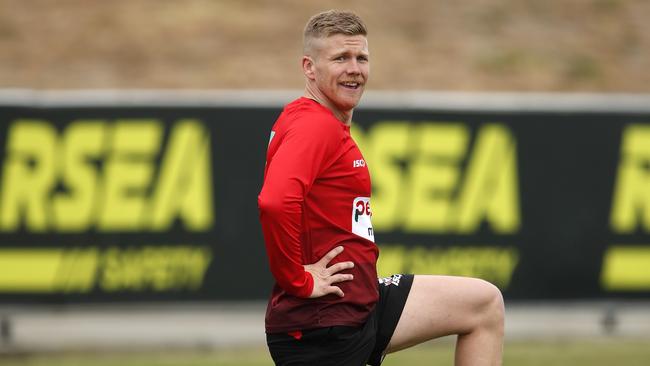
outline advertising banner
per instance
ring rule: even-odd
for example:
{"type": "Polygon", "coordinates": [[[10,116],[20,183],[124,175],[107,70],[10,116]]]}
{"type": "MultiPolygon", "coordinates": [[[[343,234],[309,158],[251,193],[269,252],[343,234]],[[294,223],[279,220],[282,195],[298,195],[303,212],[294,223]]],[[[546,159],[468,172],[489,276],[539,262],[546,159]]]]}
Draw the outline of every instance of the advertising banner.
{"type": "MultiPolygon", "coordinates": [[[[258,218],[257,196],[261,187],[265,153],[272,124],[281,112],[283,101],[259,102],[250,97],[247,102],[179,102],[123,101],[111,103],[81,101],[0,103],[0,303],[33,302],[61,303],[119,301],[251,300],[267,298],[272,284],[258,218]]],[[[352,131],[371,173],[373,189],[371,201],[376,242],[380,247],[379,274],[404,273],[457,275],[479,277],[495,283],[508,299],[650,298],[650,110],[582,105],[568,108],[559,97],[535,108],[429,103],[425,100],[411,105],[368,103],[355,111],[352,131]]]]}

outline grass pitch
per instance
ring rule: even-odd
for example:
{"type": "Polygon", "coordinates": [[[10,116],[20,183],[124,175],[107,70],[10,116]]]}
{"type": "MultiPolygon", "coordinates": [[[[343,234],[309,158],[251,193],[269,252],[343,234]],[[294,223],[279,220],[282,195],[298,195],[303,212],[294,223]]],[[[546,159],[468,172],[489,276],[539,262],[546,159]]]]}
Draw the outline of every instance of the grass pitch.
{"type": "MultiPolygon", "coordinates": [[[[260,366],[272,365],[271,359],[264,347],[218,350],[146,351],[113,353],[107,352],[94,353],[86,352],[43,354],[0,354],[0,365],[7,366],[135,366],[260,366]]],[[[504,365],[523,366],[539,366],[544,365],[565,366],[647,366],[650,362],[650,341],[607,340],[577,341],[567,341],[509,342],[505,348],[504,365]]],[[[453,365],[453,346],[451,342],[442,341],[430,343],[389,355],[383,365],[395,366],[453,365]]]]}

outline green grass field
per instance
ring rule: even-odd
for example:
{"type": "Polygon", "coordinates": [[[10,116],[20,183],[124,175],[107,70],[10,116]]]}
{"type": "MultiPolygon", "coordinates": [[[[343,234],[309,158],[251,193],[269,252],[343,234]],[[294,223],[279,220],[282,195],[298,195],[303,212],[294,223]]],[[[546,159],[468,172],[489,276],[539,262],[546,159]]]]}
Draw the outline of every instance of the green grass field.
{"type": "MultiPolygon", "coordinates": [[[[0,355],[0,365],[5,366],[162,366],[253,366],[273,365],[265,348],[236,348],[238,349],[214,350],[151,351],[110,353],[106,352],[96,353],[85,352],[79,353],[31,354],[0,355]]],[[[510,342],[506,345],[504,365],[521,366],[563,366],[646,366],[650,364],[650,341],[638,342],[615,340],[599,340],[595,341],[576,341],[510,342]]],[[[449,342],[443,341],[423,345],[388,356],[383,366],[453,365],[453,345],[449,342]]]]}

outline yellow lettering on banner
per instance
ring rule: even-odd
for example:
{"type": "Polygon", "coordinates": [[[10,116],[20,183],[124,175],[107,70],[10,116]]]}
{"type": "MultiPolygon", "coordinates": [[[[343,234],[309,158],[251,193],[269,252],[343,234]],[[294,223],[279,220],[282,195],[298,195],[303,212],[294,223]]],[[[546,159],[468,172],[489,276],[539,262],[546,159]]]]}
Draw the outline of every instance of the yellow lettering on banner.
{"type": "Polygon", "coordinates": [[[144,208],[146,201],[147,190],[150,186],[154,169],[154,158],[159,149],[162,132],[162,126],[158,120],[119,120],[114,127],[112,133],[112,150],[106,161],[105,168],[105,191],[103,199],[103,206],[98,224],[99,229],[103,231],[126,230],[137,230],[143,227],[144,208]]]}
{"type": "Polygon", "coordinates": [[[114,123],[103,120],[77,120],[69,124],[60,135],[50,121],[18,119],[9,128],[0,179],[0,231],[17,231],[22,227],[31,232],[54,230],[58,232],[83,232],[95,228],[100,231],[167,231],[178,218],[189,231],[205,231],[214,225],[211,149],[210,134],[199,120],[180,120],[171,128],[167,149],[160,154],[163,131],[162,123],[154,119],[118,119],[114,123]],[[160,168],[155,167],[160,156],[160,168]]]}
{"type": "Polygon", "coordinates": [[[132,290],[140,290],[140,287],[139,287],[131,274],[134,267],[138,268],[138,265],[127,265],[123,259],[119,248],[111,248],[104,252],[100,286],[104,291],[111,292],[118,291],[124,288],[128,288],[132,290]]]}
{"type": "Polygon", "coordinates": [[[84,120],[71,123],[66,129],[63,139],[62,156],[58,159],[60,163],[59,171],[62,172],[64,184],[68,192],[55,195],[52,200],[52,207],[54,215],[55,225],[58,231],[79,232],[87,230],[96,218],[97,196],[102,191],[100,182],[97,175],[97,167],[93,165],[95,161],[101,160],[105,151],[105,140],[107,129],[105,122],[100,120],[84,120]]]}
{"type": "Polygon", "coordinates": [[[158,183],[154,190],[150,204],[149,215],[151,230],[161,231],[169,228],[177,217],[183,220],[185,225],[189,230],[196,231],[206,230],[212,226],[214,220],[212,206],[212,185],[209,132],[196,120],[182,120],[177,123],[171,132],[168,147],[162,162],[158,183]]]}
{"type": "Polygon", "coordinates": [[[373,183],[372,205],[373,209],[373,226],[379,230],[392,230],[401,222],[399,213],[406,209],[403,195],[409,193],[402,190],[402,172],[398,162],[407,160],[409,149],[410,125],[403,121],[383,121],[377,123],[366,136],[356,129],[352,129],[354,138],[359,146],[371,172],[373,183]]]}
{"type": "Polygon", "coordinates": [[[452,233],[467,234],[476,232],[485,221],[495,233],[506,234],[517,232],[520,227],[520,212],[516,142],[511,132],[504,124],[487,124],[478,129],[472,151],[468,154],[470,135],[468,127],[464,123],[423,122],[415,124],[404,121],[383,121],[377,123],[365,133],[358,128],[351,130],[368,163],[373,182],[373,224],[376,229],[386,231],[400,229],[413,233],[452,233]]]}
{"type": "Polygon", "coordinates": [[[203,284],[204,278],[212,259],[212,253],[206,246],[147,246],[122,249],[114,247],[101,252],[97,247],[62,249],[0,249],[0,293],[89,293],[98,286],[106,292],[128,291],[149,291],[160,292],[176,290],[198,290],[203,284]]]}
{"type": "Polygon", "coordinates": [[[146,291],[150,290],[156,292],[184,289],[196,290],[202,286],[204,277],[212,258],[210,250],[204,247],[147,247],[140,248],[121,249],[115,248],[108,249],[103,257],[103,263],[100,278],[100,285],[103,290],[108,292],[127,291],[146,291]]]}
{"type": "Polygon", "coordinates": [[[513,233],[519,229],[519,219],[518,178],[516,167],[516,148],[514,139],[504,126],[496,124],[489,124],[484,126],[479,130],[471,157],[469,158],[465,178],[459,192],[455,215],[456,222],[454,226],[457,232],[465,234],[475,232],[483,220],[489,222],[493,230],[498,233],[513,233]]]}
{"type": "Polygon", "coordinates": [[[11,125],[8,135],[5,160],[3,165],[2,180],[2,190],[0,198],[0,231],[13,231],[18,229],[23,215],[26,228],[31,231],[40,232],[47,230],[49,213],[46,208],[46,204],[55,180],[55,161],[57,150],[57,132],[47,121],[37,120],[17,120],[11,125]]]}
{"type": "Polygon", "coordinates": [[[618,245],[608,248],[604,256],[603,267],[601,274],[601,286],[607,290],[614,291],[645,291],[650,290],[650,246],[632,246],[618,245]]]}
{"type": "Polygon", "coordinates": [[[621,146],[621,155],[613,198],[612,210],[610,218],[610,225],[614,232],[621,234],[632,233],[640,227],[645,231],[650,232],[650,125],[629,125],[624,131],[621,146]]]}
{"type": "Polygon", "coordinates": [[[466,127],[461,124],[427,123],[418,126],[415,135],[418,141],[416,154],[411,163],[408,179],[410,183],[410,195],[407,201],[406,221],[404,226],[407,231],[436,233],[445,232],[454,228],[450,226],[449,218],[452,206],[454,189],[458,183],[460,173],[459,166],[465,153],[469,135],[466,127]]]}
{"type": "Polygon", "coordinates": [[[446,275],[466,276],[480,278],[490,281],[502,289],[508,288],[514,271],[519,261],[519,255],[517,249],[509,247],[500,247],[484,246],[437,248],[414,247],[410,248],[400,245],[382,245],[380,249],[380,257],[378,263],[378,272],[381,277],[396,273],[412,273],[446,275]]]}

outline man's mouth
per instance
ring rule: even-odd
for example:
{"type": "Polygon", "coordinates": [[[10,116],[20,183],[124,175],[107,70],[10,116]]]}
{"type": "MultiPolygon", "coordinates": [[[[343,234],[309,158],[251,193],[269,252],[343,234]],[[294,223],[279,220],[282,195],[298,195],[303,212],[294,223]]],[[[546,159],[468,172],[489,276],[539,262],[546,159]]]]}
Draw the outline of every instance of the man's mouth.
{"type": "Polygon", "coordinates": [[[339,84],[346,88],[354,90],[358,89],[361,85],[359,82],[342,82],[339,84]]]}

